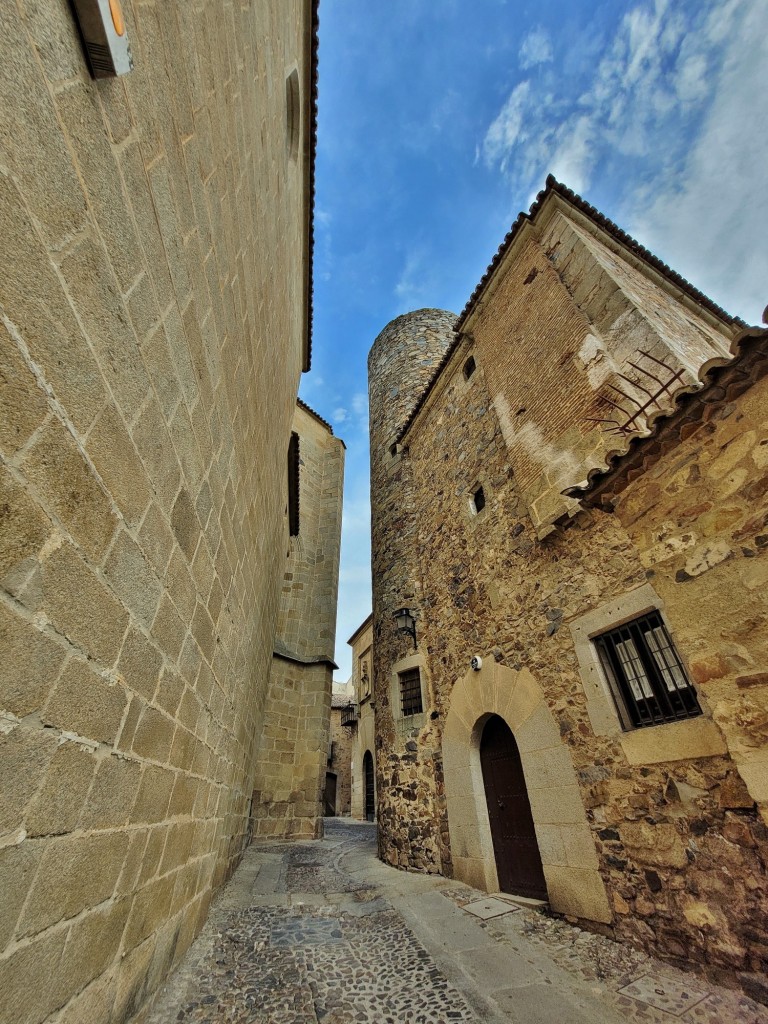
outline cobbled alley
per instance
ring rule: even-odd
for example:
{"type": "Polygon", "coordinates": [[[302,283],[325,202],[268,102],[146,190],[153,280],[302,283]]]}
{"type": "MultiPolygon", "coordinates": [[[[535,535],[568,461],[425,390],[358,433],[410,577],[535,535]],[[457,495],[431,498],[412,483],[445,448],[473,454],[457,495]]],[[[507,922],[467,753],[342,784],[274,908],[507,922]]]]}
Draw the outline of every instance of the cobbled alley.
{"type": "Polygon", "coordinates": [[[768,1024],[768,1010],[735,991],[723,989],[549,915],[544,907],[524,906],[503,895],[490,896],[444,878],[398,871],[377,861],[375,825],[344,819],[326,819],[323,841],[254,843],[214,907],[206,927],[143,1021],[151,1024],[447,1024],[451,1022],[537,1024],[616,1024],[635,1021],[653,1024],[768,1024]]]}

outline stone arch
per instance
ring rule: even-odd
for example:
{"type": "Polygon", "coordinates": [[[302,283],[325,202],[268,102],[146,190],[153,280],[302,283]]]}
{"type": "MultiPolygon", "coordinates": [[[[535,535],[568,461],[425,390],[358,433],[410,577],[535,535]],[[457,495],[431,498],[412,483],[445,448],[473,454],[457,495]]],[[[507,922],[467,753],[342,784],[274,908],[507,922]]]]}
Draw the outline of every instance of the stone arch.
{"type": "Polygon", "coordinates": [[[491,715],[499,715],[510,726],[519,747],[551,907],[558,912],[606,924],[613,918],[599,870],[595,845],[583,805],[570,752],[547,705],[540,685],[527,668],[517,672],[488,658],[479,672],[470,670],[454,686],[443,738],[443,758],[450,841],[455,878],[491,893],[499,890],[480,762],[480,740],[485,723],[491,715]]]}

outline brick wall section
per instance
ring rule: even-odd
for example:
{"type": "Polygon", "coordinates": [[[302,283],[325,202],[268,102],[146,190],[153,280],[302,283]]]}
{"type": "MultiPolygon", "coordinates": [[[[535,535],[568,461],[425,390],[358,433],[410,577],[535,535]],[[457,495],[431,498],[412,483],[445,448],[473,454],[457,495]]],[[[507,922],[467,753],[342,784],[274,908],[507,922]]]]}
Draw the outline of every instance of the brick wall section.
{"type": "MultiPolygon", "coordinates": [[[[627,361],[636,361],[641,349],[667,361],[674,369],[686,369],[686,382],[696,382],[696,370],[709,359],[727,354],[729,340],[735,331],[704,311],[698,317],[659,284],[612,250],[594,225],[556,210],[551,200],[532,228],[520,240],[513,253],[496,272],[493,292],[465,328],[474,337],[477,361],[484,365],[491,394],[514,461],[518,482],[541,535],[560,516],[576,507],[561,491],[586,477],[589,469],[602,464],[607,451],[623,447],[623,441],[589,419],[623,417],[604,400],[608,396],[632,412],[636,407],[609,387],[616,384],[641,404],[649,397],[617,375],[639,376],[627,361]],[[547,360],[547,376],[540,372],[543,357],[547,360]]],[[[651,363],[652,370],[662,377],[667,372],[651,363]]]]}
{"type": "Polygon", "coordinates": [[[88,78],[71,11],[63,0],[19,0],[5,18],[0,39],[1,228],[2,232],[0,543],[0,792],[0,984],[5,1022],[124,1020],[132,1016],[187,947],[204,920],[212,894],[232,870],[244,849],[285,550],[285,453],[301,364],[306,245],[302,170],[285,155],[285,70],[298,61],[305,97],[309,5],[293,0],[252,4],[123,0],[137,69],[124,78],[95,84],[88,78]]]}
{"type": "MultiPolygon", "coordinates": [[[[400,503],[410,509],[410,544],[399,549],[401,575],[419,596],[419,644],[429,670],[431,707],[438,714],[414,738],[411,764],[404,766],[390,722],[377,714],[378,770],[382,815],[382,854],[387,861],[412,868],[447,840],[439,808],[442,795],[438,773],[417,775],[417,766],[436,760],[454,683],[466,674],[472,654],[531,672],[541,686],[576,771],[600,869],[613,905],[616,936],[681,962],[694,962],[723,982],[735,975],[759,998],[766,965],[765,860],[768,853],[765,800],[768,795],[765,747],[768,708],[766,570],[766,381],[712,415],[692,436],[672,447],[657,467],[630,484],[614,513],[579,511],[570,525],[540,540],[517,476],[518,450],[509,444],[492,399],[501,367],[509,365],[510,389],[518,384],[503,349],[493,358],[478,347],[478,368],[468,382],[461,374],[465,353],[457,349],[403,441],[398,477],[400,503]],[[678,724],[634,732],[594,729],[568,622],[651,581],[659,594],[681,654],[695,680],[706,718],[718,725],[720,753],[686,757],[684,736],[673,760],[656,754],[630,762],[626,744],[639,736],[651,747],[678,724]],[[486,509],[473,516],[468,498],[478,481],[485,491],[486,509]]],[[[383,627],[381,648],[375,648],[376,682],[403,653],[383,627]]],[[[555,388],[560,354],[555,350],[538,355],[538,375],[555,388]]],[[[373,503],[373,537],[388,528],[387,505],[373,503]]],[[[519,373],[528,379],[533,350],[523,348],[519,373]]],[[[504,301],[499,319],[516,314],[504,301]]],[[[530,270],[527,251],[520,274],[530,270]]],[[[451,862],[441,853],[445,873],[451,862]]]]}
{"type": "Polygon", "coordinates": [[[433,750],[428,746],[417,747],[410,729],[398,728],[390,704],[390,674],[393,664],[412,653],[412,640],[397,633],[393,615],[400,606],[409,606],[417,618],[417,635],[421,632],[421,580],[417,568],[414,546],[419,528],[413,504],[415,493],[410,480],[410,460],[401,453],[393,455],[389,449],[427,386],[448,346],[454,341],[455,315],[439,310],[423,310],[394,319],[377,338],[368,357],[370,402],[373,610],[373,640],[376,651],[373,674],[373,696],[376,706],[377,749],[375,753],[377,772],[377,813],[380,854],[390,862],[438,870],[441,860],[435,837],[435,815],[433,750]],[[408,842],[408,827],[421,836],[422,842],[408,842]],[[407,818],[401,813],[404,800],[410,805],[407,818]]]}
{"type": "Polygon", "coordinates": [[[340,544],[344,457],[344,445],[316,416],[297,406],[292,427],[299,436],[299,534],[286,542],[277,634],[256,775],[253,807],[255,834],[265,836],[317,836],[320,830],[328,748],[340,544]]]}

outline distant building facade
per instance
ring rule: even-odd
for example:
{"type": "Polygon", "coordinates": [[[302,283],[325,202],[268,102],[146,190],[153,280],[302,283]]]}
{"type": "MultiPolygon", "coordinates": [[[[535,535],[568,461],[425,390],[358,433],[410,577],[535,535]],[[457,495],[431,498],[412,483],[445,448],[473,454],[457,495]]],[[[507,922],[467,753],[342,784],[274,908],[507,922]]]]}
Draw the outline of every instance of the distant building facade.
{"type": "Polygon", "coordinates": [[[334,683],[331,699],[330,741],[328,751],[324,804],[324,815],[329,816],[349,816],[351,812],[351,777],[354,736],[354,728],[350,728],[350,721],[354,714],[354,696],[351,683],[343,684],[334,683]]]}
{"type": "Polygon", "coordinates": [[[375,820],[376,808],[375,773],[374,769],[375,751],[375,713],[372,682],[373,674],[373,639],[372,616],[368,616],[347,642],[352,647],[352,680],[354,691],[354,704],[355,724],[351,726],[353,733],[352,766],[352,816],[359,820],[375,820]]]}
{"type": "Polygon", "coordinates": [[[266,0],[245,4],[121,0],[135,69],[119,79],[91,80],[71,4],[42,0],[4,8],[0,44],[2,134],[0,284],[0,718],[0,986],[3,1020],[30,1023],[125,1022],[139,1012],[201,930],[213,895],[237,865],[250,836],[317,834],[327,749],[343,453],[339,441],[296,398],[300,374],[310,366],[317,10],[309,0],[266,0]]]}
{"type": "Polygon", "coordinates": [[[721,979],[736,973],[746,989],[764,1000],[768,920],[765,901],[768,843],[768,552],[768,460],[768,333],[730,317],[569,190],[551,178],[529,213],[519,218],[461,316],[429,309],[399,317],[382,331],[369,355],[373,590],[373,671],[380,854],[390,864],[457,877],[475,886],[547,899],[554,909],[681,962],[696,962],[721,979]],[[408,609],[415,623],[411,634],[397,631],[394,612],[408,609]]]}

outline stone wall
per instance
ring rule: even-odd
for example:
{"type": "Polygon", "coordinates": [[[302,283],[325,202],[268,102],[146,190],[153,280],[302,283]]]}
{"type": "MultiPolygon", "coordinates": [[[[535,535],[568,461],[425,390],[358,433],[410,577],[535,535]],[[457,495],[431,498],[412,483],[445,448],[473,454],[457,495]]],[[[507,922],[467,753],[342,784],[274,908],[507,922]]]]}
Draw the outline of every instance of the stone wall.
{"type": "MultiPolygon", "coordinates": [[[[601,465],[608,451],[621,446],[622,440],[595,420],[626,419],[608,400],[619,403],[629,416],[645,401],[658,384],[631,365],[646,367],[662,381],[672,374],[640,353],[646,352],[682,373],[685,383],[697,382],[697,368],[712,358],[725,356],[734,327],[704,310],[694,313],[646,269],[644,273],[608,246],[610,239],[593,223],[552,196],[495,272],[492,293],[465,321],[461,329],[474,337],[477,360],[483,362],[493,400],[515,468],[516,477],[538,532],[544,536],[550,524],[576,506],[560,493],[571,483],[586,478],[589,469],[601,465]],[[547,375],[540,374],[541,358],[547,358],[547,375]],[[612,388],[618,387],[630,397],[624,399],[612,388]],[[626,378],[637,380],[642,387],[634,387],[626,378]]],[[[645,428],[642,416],[637,428],[645,428]]]]}
{"type": "Polygon", "coordinates": [[[307,235],[311,10],[304,0],[123,2],[136,70],[122,78],[94,83],[88,76],[72,13],[65,0],[20,0],[4,18],[0,42],[0,221],[2,228],[0,379],[0,722],[0,980],[4,1021],[36,1024],[56,1015],[57,1024],[131,1018],[186,949],[205,919],[211,896],[235,866],[247,840],[256,756],[269,678],[285,551],[286,450],[306,337],[307,235]],[[286,74],[296,65],[301,83],[300,159],[290,158],[286,137],[286,74]]]}
{"type": "MultiPolygon", "coordinates": [[[[571,517],[551,532],[542,531],[528,482],[532,461],[504,419],[522,409],[547,409],[565,457],[583,436],[579,412],[595,395],[585,375],[571,383],[577,402],[569,409],[559,386],[567,332],[579,338],[581,312],[567,305],[568,293],[541,251],[523,246],[481,308],[483,323],[456,346],[403,437],[392,487],[382,469],[372,496],[374,569],[407,582],[418,608],[416,653],[377,609],[374,588],[375,665],[381,853],[390,863],[448,873],[468,856],[464,841],[487,817],[481,780],[446,795],[445,787],[479,769],[479,734],[487,714],[502,714],[521,738],[521,753],[551,903],[559,910],[609,926],[617,936],[680,961],[694,962],[727,984],[739,980],[760,997],[767,958],[765,905],[768,844],[765,817],[766,605],[765,382],[760,378],[731,401],[714,389],[711,408],[676,437],[661,443],[657,465],[646,470],[635,463],[614,512],[570,506],[571,517]],[[654,607],[661,610],[697,688],[702,717],[624,733],[606,683],[600,679],[591,635],[654,607]],[[411,660],[422,664],[428,700],[420,726],[404,742],[389,711],[379,718],[393,672],[411,660]],[[408,509],[405,530],[392,529],[393,509],[408,509]],[[471,498],[481,485],[486,506],[478,513],[471,498]],[[484,660],[479,676],[468,669],[473,654],[484,660]],[[468,380],[463,369],[471,353],[477,368],[468,380]],[[547,344],[538,329],[542,315],[550,329],[547,344]],[[543,261],[528,285],[532,259],[543,261]],[[505,670],[487,675],[488,662],[505,670]],[[445,782],[437,759],[446,757],[445,782]],[[461,707],[453,702],[460,681],[461,707]]],[[[688,303],[678,316],[705,347],[710,343],[711,316],[705,311],[698,333],[688,303]]],[[[584,464],[578,450],[559,485],[573,484],[584,464]]],[[[467,881],[495,876],[493,861],[467,881]]],[[[372,444],[376,443],[376,409],[372,398],[372,444]]],[[[546,455],[543,432],[536,455],[546,455]]],[[[372,379],[371,396],[383,394],[372,379]]]]}
{"type": "Polygon", "coordinates": [[[355,700],[358,710],[358,721],[354,731],[352,758],[352,778],[351,811],[352,816],[359,820],[365,820],[365,787],[364,758],[367,751],[375,760],[375,702],[372,695],[373,655],[373,628],[372,615],[368,617],[347,642],[352,648],[352,678],[355,700]]]}
{"type": "Polygon", "coordinates": [[[332,708],[331,715],[330,738],[332,745],[332,756],[327,765],[327,771],[333,773],[336,777],[335,815],[340,816],[349,816],[351,812],[351,769],[355,726],[342,726],[341,721],[342,714],[340,708],[332,708]]]}
{"type": "Polygon", "coordinates": [[[412,640],[397,633],[393,616],[398,607],[408,606],[417,617],[417,636],[421,629],[421,585],[415,546],[419,526],[414,507],[416,492],[410,480],[410,458],[395,441],[453,340],[454,315],[441,310],[423,310],[394,319],[376,339],[368,358],[371,443],[372,568],[373,584],[373,697],[376,707],[377,748],[375,754],[380,855],[388,862],[440,870],[440,853],[434,837],[436,816],[433,756],[435,751],[428,745],[417,752],[418,721],[404,720],[391,705],[391,674],[413,651],[412,640]],[[402,814],[403,802],[410,807],[407,816],[402,814]]]}
{"type": "Polygon", "coordinates": [[[255,781],[253,805],[255,835],[311,837],[321,834],[322,799],[328,751],[340,544],[344,456],[344,442],[334,437],[329,426],[306,407],[298,406],[292,426],[299,439],[299,533],[285,541],[286,554],[277,631],[255,781]]]}

